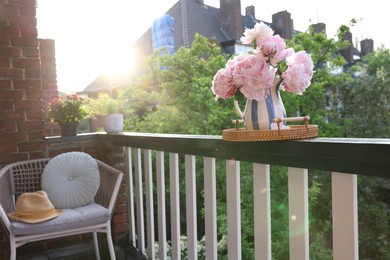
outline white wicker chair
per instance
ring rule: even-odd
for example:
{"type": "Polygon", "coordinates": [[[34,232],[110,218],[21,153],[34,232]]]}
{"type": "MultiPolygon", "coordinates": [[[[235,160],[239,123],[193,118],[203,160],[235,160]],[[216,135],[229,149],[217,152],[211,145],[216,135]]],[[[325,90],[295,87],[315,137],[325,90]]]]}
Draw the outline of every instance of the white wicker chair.
{"type": "MultiPolygon", "coordinates": [[[[43,240],[79,234],[92,232],[93,234],[96,258],[100,259],[99,249],[98,245],[97,232],[106,233],[109,251],[111,259],[115,259],[115,253],[111,235],[111,218],[120,186],[123,177],[123,173],[100,161],[96,160],[98,164],[100,175],[100,186],[94,199],[94,203],[101,205],[109,212],[109,219],[101,223],[94,223],[90,225],[83,225],[82,227],[70,224],[63,225],[59,225],[58,230],[50,230],[50,232],[40,233],[26,231],[28,232],[22,235],[20,229],[17,236],[13,231],[13,222],[8,218],[7,213],[14,211],[17,197],[24,192],[34,192],[41,189],[41,175],[46,165],[50,160],[50,158],[42,159],[23,161],[7,165],[0,170],[0,217],[9,233],[10,247],[10,260],[16,260],[16,249],[21,246],[30,242],[43,240]]],[[[40,223],[33,225],[42,225],[40,223]]]]}

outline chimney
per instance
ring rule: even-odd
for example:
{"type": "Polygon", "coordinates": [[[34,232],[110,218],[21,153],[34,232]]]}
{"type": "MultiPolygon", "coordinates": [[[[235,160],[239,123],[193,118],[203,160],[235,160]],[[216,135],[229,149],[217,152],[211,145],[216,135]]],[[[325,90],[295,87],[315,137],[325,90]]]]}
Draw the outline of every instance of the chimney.
{"type": "Polygon", "coordinates": [[[219,21],[222,28],[228,35],[232,39],[238,39],[242,36],[243,30],[243,25],[241,11],[241,0],[220,0],[220,10],[219,21]]]}
{"type": "Polygon", "coordinates": [[[246,16],[251,16],[252,19],[255,19],[255,8],[252,4],[251,6],[247,6],[245,9],[246,13],[246,16]]]}
{"type": "Polygon", "coordinates": [[[289,39],[293,38],[292,37],[293,27],[293,21],[291,18],[291,14],[286,11],[282,11],[272,15],[272,21],[271,28],[274,30],[275,34],[279,34],[282,38],[289,39]]]}
{"type": "Polygon", "coordinates": [[[345,59],[347,63],[353,63],[353,49],[352,34],[351,32],[347,32],[343,37],[343,41],[347,41],[349,42],[349,46],[345,49],[341,50],[340,53],[345,59]]]}
{"type": "Polygon", "coordinates": [[[325,23],[318,23],[316,24],[312,24],[313,30],[314,28],[314,33],[325,33],[326,35],[326,27],[325,23]]]}
{"type": "Polygon", "coordinates": [[[362,57],[363,57],[370,53],[374,51],[374,43],[372,39],[365,39],[360,42],[361,56],[362,57]]]}

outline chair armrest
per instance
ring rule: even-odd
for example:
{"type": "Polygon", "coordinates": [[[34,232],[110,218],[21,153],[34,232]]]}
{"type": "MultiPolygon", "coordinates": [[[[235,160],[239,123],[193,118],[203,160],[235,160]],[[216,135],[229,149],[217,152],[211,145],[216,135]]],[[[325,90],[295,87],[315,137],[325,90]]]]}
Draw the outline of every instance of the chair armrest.
{"type": "Polygon", "coordinates": [[[11,179],[10,169],[11,169],[10,165],[7,165],[0,170],[0,218],[5,225],[9,232],[10,230],[10,222],[7,216],[7,213],[11,212],[15,209],[14,208],[13,189],[11,179]]]}
{"type": "Polygon", "coordinates": [[[96,160],[98,164],[100,175],[100,185],[97,193],[94,198],[95,203],[97,203],[109,209],[110,214],[112,215],[115,205],[119,190],[123,177],[123,173],[120,171],[98,160],[96,160]]]}

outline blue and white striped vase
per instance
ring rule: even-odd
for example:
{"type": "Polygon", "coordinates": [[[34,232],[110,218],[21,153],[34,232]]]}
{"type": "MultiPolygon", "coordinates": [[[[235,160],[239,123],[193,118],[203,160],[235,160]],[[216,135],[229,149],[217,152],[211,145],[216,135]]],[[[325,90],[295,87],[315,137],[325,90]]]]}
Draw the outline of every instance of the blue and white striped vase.
{"type": "Polygon", "coordinates": [[[263,101],[259,101],[247,99],[245,108],[243,113],[237,110],[244,122],[245,126],[247,130],[270,130],[274,118],[286,118],[286,112],[279,92],[279,88],[280,82],[270,89],[271,91],[270,95],[263,101]]]}

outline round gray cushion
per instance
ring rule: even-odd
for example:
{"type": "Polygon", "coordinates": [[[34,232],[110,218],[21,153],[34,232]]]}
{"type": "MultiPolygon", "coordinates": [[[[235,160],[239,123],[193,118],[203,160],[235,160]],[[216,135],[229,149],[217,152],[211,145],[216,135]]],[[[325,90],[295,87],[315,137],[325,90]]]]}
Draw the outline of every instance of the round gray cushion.
{"type": "Polygon", "coordinates": [[[99,187],[100,181],[99,169],[96,160],[86,153],[78,152],[69,152],[57,156],[50,160],[43,171],[41,183],[42,189],[47,193],[50,200],[53,204],[55,208],[74,208],[82,206],[94,201],[93,199],[99,187]]]}

